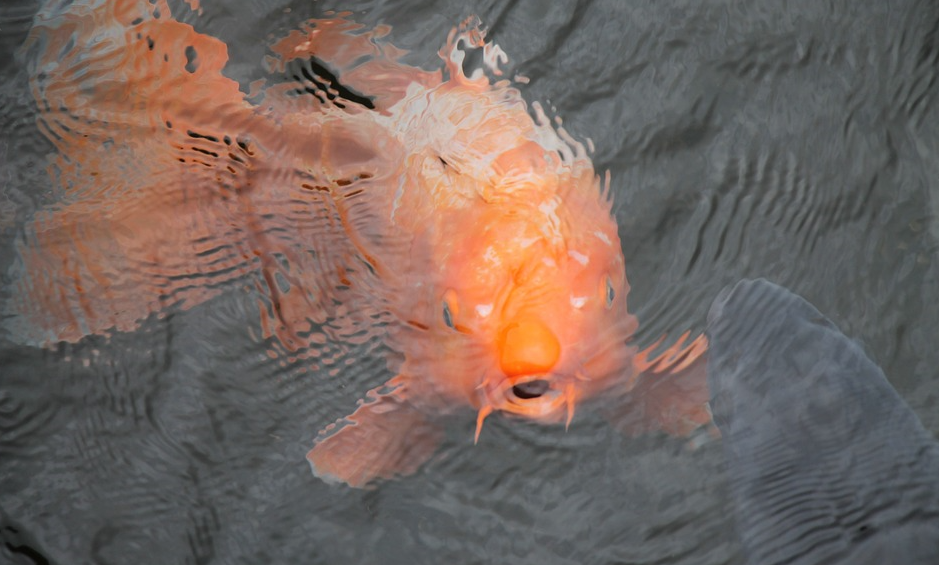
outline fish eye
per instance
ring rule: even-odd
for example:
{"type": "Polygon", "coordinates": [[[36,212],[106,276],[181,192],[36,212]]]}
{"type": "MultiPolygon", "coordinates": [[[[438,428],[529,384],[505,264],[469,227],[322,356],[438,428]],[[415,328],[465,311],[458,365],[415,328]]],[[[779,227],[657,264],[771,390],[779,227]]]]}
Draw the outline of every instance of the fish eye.
{"type": "Polygon", "coordinates": [[[451,289],[445,292],[442,303],[442,315],[445,325],[451,329],[455,329],[456,325],[454,319],[459,313],[457,298],[455,291],[451,289]]]}
{"type": "Polygon", "coordinates": [[[615,291],[612,284],[610,277],[606,277],[606,305],[607,309],[611,308],[615,297],[615,291]]]}
{"type": "Polygon", "coordinates": [[[448,303],[445,300],[442,305],[444,310],[442,312],[445,325],[452,329],[455,329],[455,325],[454,323],[452,314],[448,303]]]}

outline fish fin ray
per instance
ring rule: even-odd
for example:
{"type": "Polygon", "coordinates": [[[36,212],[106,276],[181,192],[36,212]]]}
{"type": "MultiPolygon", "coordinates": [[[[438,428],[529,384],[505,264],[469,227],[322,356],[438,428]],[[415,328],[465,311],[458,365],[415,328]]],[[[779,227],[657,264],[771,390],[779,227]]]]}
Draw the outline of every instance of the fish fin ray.
{"type": "Polygon", "coordinates": [[[356,488],[366,487],[378,480],[413,474],[434,454],[443,436],[442,428],[406,400],[406,379],[396,377],[381,387],[372,390],[354,413],[333,425],[324,430],[307,456],[314,475],[330,483],[343,483],[356,488]]]}
{"type": "Polygon", "coordinates": [[[699,428],[712,424],[708,406],[709,394],[707,386],[707,340],[703,334],[690,341],[687,331],[677,342],[656,356],[650,358],[650,353],[664,338],[637,354],[633,361],[637,376],[636,381],[625,397],[615,408],[608,410],[608,417],[619,430],[628,435],[635,436],[659,430],[675,436],[687,436],[699,428]]]}

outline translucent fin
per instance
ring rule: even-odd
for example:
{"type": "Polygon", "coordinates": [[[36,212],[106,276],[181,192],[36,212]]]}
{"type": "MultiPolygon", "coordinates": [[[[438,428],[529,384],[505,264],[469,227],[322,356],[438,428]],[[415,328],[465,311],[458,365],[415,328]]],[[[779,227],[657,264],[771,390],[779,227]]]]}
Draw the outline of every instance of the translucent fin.
{"type": "Polygon", "coordinates": [[[707,340],[702,334],[687,344],[689,333],[684,333],[677,342],[655,357],[650,358],[650,353],[662,340],[637,354],[634,359],[634,366],[638,376],[634,385],[622,401],[618,402],[616,407],[608,411],[608,416],[614,425],[624,433],[634,436],[659,430],[678,436],[686,436],[697,429],[712,423],[708,406],[709,392],[707,386],[707,340]]]}
{"type": "Polygon", "coordinates": [[[407,391],[404,379],[397,377],[381,387],[372,390],[354,413],[324,430],[307,457],[316,476],[328,482],[344,483],[352,487],[361,488],[377,480],[412,474],[434,454],[443,436],[442,429],[406,400],[407,391]]]}

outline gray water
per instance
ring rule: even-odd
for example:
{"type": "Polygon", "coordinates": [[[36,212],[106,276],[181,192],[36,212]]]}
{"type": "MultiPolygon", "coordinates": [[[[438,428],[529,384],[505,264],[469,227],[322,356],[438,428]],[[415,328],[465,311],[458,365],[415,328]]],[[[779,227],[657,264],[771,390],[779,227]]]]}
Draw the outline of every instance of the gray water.
{"type": "MultiPolygon", "coordinates": [[[[708,306],[721,288],[742,277],[765,277],[802,294],[861,344],[932,433],[939,433],[939,320],[936,241],[939,236],[939,123],[936,80],[939,63],[939,7],[931,2],[621,2],[414,2],[406,10],[392,2],[276,2],[241,0],[203,2],[203,13],[179,17],[229,45],[228,75],[247,89],[260,76],[269,38],[281,36],[306,19],[340,7],[362,23],[391,25],[390,42],[409,51],[406,61],[432,69],[450,28],[475,13],[510,57],[508,71],[530,77],[522,96],[554,108],[574,137],[593,140],[595,169],[610,172],[631,290],[630,305],[641,321],[640,339],[647,344],[662,334],[703,329],[708,306]]],[[[622,437],[597,415],[580,411],[569,430],[493,417],[478,445],[472,445],[473,421],[453,425],[441,452],[417,474],[364,491],[326,485],[312,476],[304,457],[321,425],[347,413],[361,394],[390,377],[374,349],[337,348],[339,377],[305,373],[303,363],[269,358],[256,337],[257,301],[242,292],[229,292],[200,306],[150,319],[137,331],[45,349],[0,341],[0,559],[13,563],[742,563],[719,439],[692,449],[684,439],[665,436],[622,437]]],[[[60,198],[45,169],[52,147],[38,128],[23,53],[17,53],[39,4],[6,1],[0,9],[0,128],[0,273],[14,262],[13,241],[36,211],[60,198]]]]}

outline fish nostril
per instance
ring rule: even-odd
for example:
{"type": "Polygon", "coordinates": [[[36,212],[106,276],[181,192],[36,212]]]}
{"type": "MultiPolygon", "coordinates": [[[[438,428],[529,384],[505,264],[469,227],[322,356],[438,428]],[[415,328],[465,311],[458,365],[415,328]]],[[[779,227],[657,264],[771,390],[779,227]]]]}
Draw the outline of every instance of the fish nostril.
{"type": "Polygon", "coordinates": [[[550,387],[549,381],[539,379],[518,384],[513,386],[512,389],[513,394],[518,398],[524,400],[538,398],[548,391],[550,387]]]}

